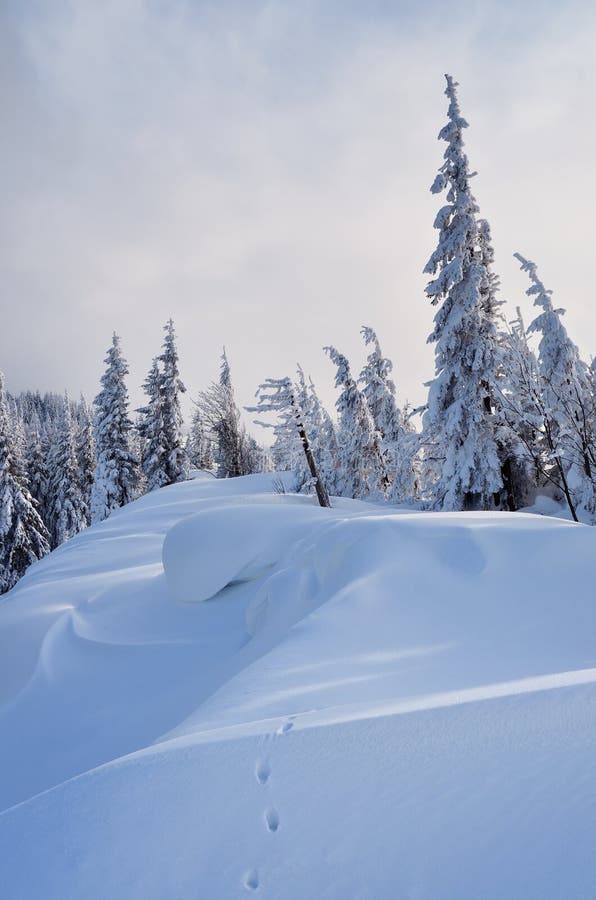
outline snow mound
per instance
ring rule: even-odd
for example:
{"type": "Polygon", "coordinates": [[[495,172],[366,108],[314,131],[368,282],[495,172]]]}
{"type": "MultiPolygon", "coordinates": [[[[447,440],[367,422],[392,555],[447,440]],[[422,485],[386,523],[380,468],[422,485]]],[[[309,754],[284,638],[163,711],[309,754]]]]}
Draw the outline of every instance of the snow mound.
{"type": "Polygon", "coordinates": [[[337,500],[331,510],[320,510],[311,498],[273,494],[272,475],[218,481],[208,476],[154,492],[73,539],[38,564],[0,604],[0,880],[3,896],[14,898],[235,898],[254,891],[268,897],[380,900],[406,896],[420,900],[522,897],[526,900],[592,896],[596,877],[592,814],[596,800],[596,598],[596,529],[531,514],[430,514],[337,500]]]}
{"type": "Polygon", "coordinates": [[[290,544],[307,531],[319,524],[325,512],[313,506],[310,499],[305,504],[271,503],[265,505],[235,503],[207,509],[176,524],[165,537],[162,558],[167,584],[174,598],[181,603],[199,602],[210,599],[230,584],[257,579],[274,565],[290,544]]]}

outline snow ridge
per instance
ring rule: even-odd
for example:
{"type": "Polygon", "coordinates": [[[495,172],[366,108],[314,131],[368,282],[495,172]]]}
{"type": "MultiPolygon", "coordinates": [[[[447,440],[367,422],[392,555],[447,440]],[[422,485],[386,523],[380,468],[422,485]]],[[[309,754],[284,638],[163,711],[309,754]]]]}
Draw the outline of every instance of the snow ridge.
{"type": "Polygon", "coordinates": [[[0,710],[0,838],[3,848],[0,875],[8,897],[237,897],[254,891],[270,897],[527,897],[588,896],[596,875],[589,828],[596,791],[594,716],[596,709],[596,608],[584,585],[595,583],[595,530],[531,514],[410,512],[335,498],[331,511],[316,506],[313,498],[273,493],[271,474],[224,480],[200,479],[155,491],[70,541],[30,570],[0,608],[2,702],[0,710]]]}

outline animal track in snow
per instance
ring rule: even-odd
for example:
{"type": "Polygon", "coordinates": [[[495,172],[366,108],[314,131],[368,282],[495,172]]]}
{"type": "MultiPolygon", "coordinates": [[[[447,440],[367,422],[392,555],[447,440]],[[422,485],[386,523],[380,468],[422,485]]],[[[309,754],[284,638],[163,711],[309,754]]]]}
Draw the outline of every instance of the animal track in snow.
{"type": "Polygon", "coordinates": [[[256,869],[252,869],[246,873],[244,880],[244,885],[246,889],[252,891],[256,891],[259,887],[259,878],[258,873],[256,869]]]}
{"type": "Polygon", "coordinates": [[[265,812],[264,816],[267,829],[274,834],[278,829],[280,824],[279,815],[275,808],[268,808],[265,812]]]}
{"type": "Polygon", "coordinates": [[[255,776],[260,785],[266,785],[270,777],[271,771],[270,765],[267,760],[258,760],[255,770],[255,776]]]}

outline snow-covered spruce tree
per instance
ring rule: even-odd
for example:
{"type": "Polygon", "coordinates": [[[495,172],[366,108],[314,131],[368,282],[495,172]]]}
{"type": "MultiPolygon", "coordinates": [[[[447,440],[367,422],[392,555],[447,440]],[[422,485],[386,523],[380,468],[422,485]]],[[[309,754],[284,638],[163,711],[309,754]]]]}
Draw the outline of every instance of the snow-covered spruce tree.
{"type": "Polygon", "coordinates": [[[41,439],[42,452],[44,457],[46,476],[44,484],[44,493],[42,502],[38,510],[49,530],[48,519],[49,513],[48,509],[49,499],[49,491],[48,487],[52,461],[52,449],[56,444],[54,436],[59,424],[46,418],[42,426],[41,439]]]}
{"type": "Polygon", "coordinates": [[[399,441],[393,447],[391,451],[392,459],[391,463],[392,467],[391,474],[393,479],[386,492],[386,500],[393,504],[410,504],[416,502],[418,498],[420,481],[419,458],[421,447],[421,436],[416,430],[412,422],[413,412],[407,405],[401,411],[403,431],[399,441]]]}
{"type": "Polygon", "coordinates": [[[487,386],[487,409],[494,414],[495,436],[500,463],[503,486],[500,498],[500,507],[513,512],[531,501],[532,485],[528,478],[525,463],[518,453],[519,447],[509,429],[502,427],[499,406],[502,391],[510,381],[511,370],[516,368],[520,355],[529,350],[527,344],[515,343],[520,330],[516,325],[513,332],[508,331],[501,308],[505,303],[497,297],[500,285],[498,276],[492,271],[494,256],[489,223],[481,219],[478,223],[478,240],[483,271],[481,287],[481,306],[484,316],[484,323],[487,336],[496,350],[495,357],[496,363],[493,384],[487,386]]]}
{"type": "MultiPolygon", "coordinates": [[[[316,413],[313,403],[313,398],[309,390],[302,367],[298,365],[296,378],[292,385],[295,404],[300,412],[305,433],[321,479],[327,489],[327,483],[324,477],[320,454],[316,451],[320,450],[320,440],[315,419],[316,413]]],[[[298,431],[294,429],[286,429],[287,450],[288,456],[293,457],[294,463],[292,467],[296,475],[296,490],[300,491],[304,489],[310,491],[314,484],[307,459],[304,453],[303,442],[298,431]]]]}
{"type": "Polygon", "coordinates": [[[494,250],[492,243],[490,225],[486,219],[479,219],[478,224],[478,246],[482,267],[482,277],[480,285],[480,303],[486,319],[485,327],[494,343],[498,342],[499,334],[498,326],[501,321],[501,308],[505,303],[497,297],[500,286],[500,279],[492,268],[494,264],[494,250]]]}
{"type": "Polygon", "coordinates": [[[358,380],[361,386],[362,393],[365,397],[374,422],[383,440],[391,443],[399,439],[402,427],[400,411],[397,406],[395,394],[395,385],[390,377],[393,367],[392,361],[383,356],[378,338],[374,330],[366,326],[362,326],[361,332],[365,345],[372,347],[358,380]]]}
{"type": "Polygon", "coordinates": [[[336,485],[339,495],[362,499],[379,493],[385,479],[385,469],[380,435],[376,428],[365,397],[360,391],[352,375],[347,358],[331,346],[323,348],[337,368],[335,382],[335,386],[341,389],[336,404],[339,420],[338,433],[338,468],[336,485]]]}
{"type": "Polygon", "coordinates": [[[25,461],[28,484],[31,495],[37,504],[36,508],[42,519],[45,519],[45,500],[47,492],[48,469],[46,463],[46,454],[40,433],[40,427],[38,415],[35,411],[32,416],[29,428],[25,461]]]}
{"type": "Polygon", "coordinates": [[[259,445],[255,438],[247,432],[244,426],[241,426],[240,435],[240,464],[243,474],[247,474],[271,471],[271,463],[269,455],[266,449],[259,445]]]}
{"type": "Polygon", "coordinates": [[[162,393],[161,387],[162,383],[158,360],[155,359],[142,387],[147,397],[147,404],[138,410],[139,416],[137,428],[141,438],[141,466],[145,479],[147,492],[149,492],[168,484],[166,438],[164,432],[162,393]]]}
{"type": "MultiPolygon", "coordinates": [[[[300,364],[297,368],[297,377],[293,385],[295,402],[300,411],[305,432],[322,481],[329,493],[329,474],[333,468],[330,459],[330,452],[336,440],[332,422],[328,429],[324,410],[318,398],[311,378],[308,384],[300,364]]],[[[305,455],[302,440],[297,429],[280,427],[275,432],[275,440],[271,448],[271,453],[274,469],[278,471],[292,471],[295,476],[294,491],[310,490],[314,485],[308,461],[305,455]]]]}
{"type": "Polygon", "coordinates": [[[502,341],[504,351],[496,397],[496,409],[499,422],[499,444],[504,448],[508,466],[506,471],[508,495],[511,509],[520,509],[534,502],[537,487],[543,481],[542,472],[540,435],[542,423],[540,392],[537,360],[528,342],[521,310],[517,306],[515,319],[511,321],[502,341]]]}
{"type": "Polygon", "coordinates": [[[12,440],[14,451],[15,460],[20,470],[20,477],[26,479],[26,446],[25,427],[23,417],[20,409],[12,396],[8,401],[8,416],[9,424],[12,434],[12,440]]]}
{"type": "Polygon", "coordinates": [[[30,564],[40,559],[50,551],[47,531],[36,509],[36,504],[29,492],[26,481],[23,477],[22,465],[16,460],[12,440],[12,433],[9,423],[3,376],[0,372],[0,594],[10,590],[24,573],[30,564]]]}
{"type": "Polygon", "coordinates": [[[164,449],[164,467],[167,478],[167,485],[188,479],[189,468],[186,454],[180,396],[186,389],[179,375],[178,358],[173,322],[171,318],[164,327],[165,333],[162,355],[158,358],[161,365],[161,377],[160,379],[164,449]]]}
{"type": "Polygon", "coordinates": [[[79,481],[79,473],[69,398],[65,396],[62,421],[56,433],[56,443],[51,456],[52,461],[48,486],[48,522],[51,538],[51,546],[55,548],[87,527],[88,521],[88,511],[79,481]]]}
{"type": "Polygon", "coordinates": [[[204,470],[211,470],[214,466],[213,450],[212,443],[208,437],[201,416],[200,410],[196,409],[193,414],[186,445],[186,451],[191,466],[197,469],[204,470]]]}
{"type": "Polygon", "coordinates": [[[596,444],[593,429],[593,402],[588,367],[580,358],[578,348],[571,340],[562,321],[563,309],[553,307],[551,295],[538,276],[536,264],[515,253],[522,269],[528,273],[531,283],[527,293],[542,310],[530,325],[527,332],[539,334],[538,367],[542,420],[542,436],[546,452],[547,472],[549,463],[553,468],[548,474],[558,481],[574,519],[580,509],[591,521],[596,521],[596,444]]]}
{"type": "Polygon", "coordinates": [[[335,424],[328,411],[319,399],[313,380],[309,376],[309,383],[308,387],[309,399],[308,408],[313,437],[313,451],[318,462],[320,471],[324,482],[330,495],[339,493],[336,486],[339,461],[337,430],[335,424]]]}
{"type": "Polygon", "coordinates": [[[139,468],[137,459],[131,450],[130,436],[133,426],[128,414],[128,394],[124,378],[128,373],[128,367],[121,353],[119,337],[114,333],[111,346],[106,357],[106,370],[101,379],[102,389],[95,400],[95,429],[96,463],[92,492],[91,521],[96,523],[106,518],[114,510],[135,499],[139,478],[139,468]]]}
{"type": "Polygon", "coordinates": [[[95,465],[95,447],[92,416],[87,401],[81,395],[78,411],[78,418],[75,433],[75,447],[77,462],[79,485],[87,511],[87,524],[90,524],[90,518],[91,496],[95,465]]]}
{"type": "Polygon", "coordinates": [[[236,404],[225,347],[223,350],[219,382],[214,382],[204,391],[200,393],[197,402],[197,408],[207,431],[216,444],[216,460],[219,477],[235,477],[245,474],[242,467],[242,429],[240,421],[240,413],[236,404]]]}
{"type": "Polygon", "coordinates": [[[219,384],[220,406],[220,417],[216,427],[218,446],[218,464],[220,471],[220,476],[231,477],[243,474],[241,463],[240,414],[235,402],[230,370],[225,347],[222,352],[219,384]]]}
{"type": "Polygon", "coordinates": [[[270,449],[273,470],[277,472],[290,472],[294,473],[295,480],[291,490],[298,493],[310,479],[299,436],[291,429],[278,429],[275,433],[275,437],[270,449]]]}
{"type": "Polygon", "coordinates": [[[591,389],[593,398],[596,404],[596,356],[591,361],[589,368],[589,376],[591,389]]]}
{"type": "Polygon", "coordinates": [[[137,485],[135,491],[135,499],[144,496],[148,491],[146,478],[142,468],[143,440],[139,430],[139,418],[138,414],[133,420],[133,427],[130,433],[129,444],[131,454],[133,459],[137,461],[137,485]]]}
{"type": "Polygon", "coordinates": [[[359,378],[362,392],[365,397],[376,428],[380,435],[384,464],[383,483],[377,487],[384,490],[387,498],[396,503],[405,502],[414,498],[415,488],[414,456],[417,450],[417,440],[413,439],[411,430],[405,427],[402,412],[397,405],[394,381],[390,377],[393,367],[392,361],[383,356],[377,335],[372,328],[363,326],[361,330],[365,345],[372,347],[359,378]]]}
{"type": "MultiPolygon", "coordinates": [[[[330,507],[329,495],[319,473],[306,430],[304,413],[299,404],[296,389],[289,377],[281,379],[268,379],[259,386],[256,395],[259,401],[256,407],[247,407],[248,412],[266,413],[273,412],[277,413],[278,421],[273,427],[276,433],[284,432],[298,435],[309,471],[313,482],[319,505],[326,508],[330,507]]],[[[263,426],[268,424],[260,422],[263,426]]]]}
{"type": "Polygon", "coordinates": [[[12,454],[15,474],[18,480],[29,487],[27,468],[27,443],[25,431],[25,425],[21,406],[16,401],[14,397],[7,395],[6,401],[8,420],[8,425],[11,435],[12,454]]]}
{"type": "Polygon", "coordinates": [[[590,365],[588,368],[588,377],[590,397],[591,415],[589,415],[589,420],[591,424],[591,432],[593,436],[596,436],[596,356],[591,361],[590,365]]]}
{"type": "Polygon", "coordinates": [[[448,121],[438,134],[447,144],[443,164],[431,188],[432,194],[447,190],[447,204],[440,209],[434,224],[439,231],[439,244],[423,270],[433,277],[425,290],[433,305],[440,304],[429,341],[435,344],[436,375],[430,383],[427,407],[423,420],[426,461],[434,472],[430,493],[434,507],[448,510],[492,508],[500,502],[499,494],[503,485],[496,435],[496,425],[491,408],[497,362],[494,322],[488,310],[491,281],[487,260],[483,258],[483,232],[477,219],[478,207],[470,189],[471,174],[461,134],[468,123],[461,117],[454,79],[447,74],[448,121]]]}
{"type": "Polygon", "coordinates": [[[54,415],[54,410],[49,416],[43,399],[38,395],[28,395],[23,395],[24,406],[28,409],[27,415],[26,436],[25,465],[29,490],[36,504],[37,511],[47,527],[47,519],[48,481],[51,462],[51,451],[54,435],[58,421],[54,415]]]}

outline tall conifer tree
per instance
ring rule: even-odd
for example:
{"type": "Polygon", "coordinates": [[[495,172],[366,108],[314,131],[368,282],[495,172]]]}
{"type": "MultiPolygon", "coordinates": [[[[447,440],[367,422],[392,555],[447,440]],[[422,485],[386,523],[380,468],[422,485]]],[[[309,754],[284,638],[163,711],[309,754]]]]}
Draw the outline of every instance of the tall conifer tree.
{"type": "Polygon", "coordinates": [[[49,501],[48,506],[48,516],[52,542],[54,548],[83,530],[88,525],[88,509],[84,500],[79,478],[79,472],[75,446],[74,432],[69,399],[65,396],[62,420],[56,432],[56,445],[52,454],[52,463],[48,486],[49,501]]]}
{"type": "Polygon", "coordinates": [[[495,285],[489,269],[491,260],[487,230],[477,221],[478,207],[470,189],[470,173],[462,135],[467,123],[460,112],[454,79],[447,74],[448,121],[438,134],[447,144],[442,165],[431,189],[433,193],[447,192],[447,203],[438,213],[434,224],[439,232],[439,243],[424,270],[433,277],[425,290],[433,305],[439,305],[429,341],[435,344],[436,375],[430,385],[428,403],[423,422],[427,461],[436,475],[430,490],[434,505],[448,510],[490,508],[497,502],[502,485],[501,468],[496,437],[496,424],[490,407],[497,367],[495,329],[491,308],[495,285]]]}
{"type": "Polygon", "coordinates": [[[380,435],[377,431],[365,397],[360,391],[352,375],[347,358],[333,347],[329,346],[324,348],[331,360],[336,366],[335,386],[341,389],[336,404],[339,419],[338,438],[338,461],[337,488],[340,495],[361,499],[377,494],[385,476],[385,470],[380,435]]]}
{"type": "Polygon", "coordinates": [[[193,415],[186,446],[187,454],[190,463],[194,468],[202,470],[210,470],[214,467],[213,450],[212,443],[207,434],[205,429],[200,410],[196,409],[193,415]]]}
{"type": "Polygon", "coordinates": [[[180,396],[186,389],[180,377],[178,363],[178,356],[173,322],[171,318],[164,327],[166,333],[162,353],[158,360],[161,364],[160,381],[164,451],[164,467],[168,485],[188,478],[189,465],[186,454],[183,430],[183,422],[180,401],[180,396]]]}
{"type": "Polygon", "coordinates": [[[596,520],[596,446],[593,428],[593,408],[589,370],[580,357],[578,348],[569,337],[562,320],[565,310],[553,306],[551,295],[539,278],[535,264],[516,253],[522,269],[528,273],[531,283],[527,293],[541,310],[529,327],[527,332],[539,334],[538,363],[540,398],[543,413],[542,434],[547,456],[554,464],[554,470],[574,518],[580,508],[592,519],[596,520]]]}
{"type": "Polygon", "coordinates": [[[49,552],[49,536],[36,508],[36,504],[29,492],[22,463],[17,459],[12,437],[12,432],[9,422],[3,376],[0,372],[0,594],[12,588],[30,565],[44,556],[49,552]]]}
{"type": "Polygon", "coordinates": [[[138,461],[132,451],[130,438],[133,426],[128,414],[128,394],[124,378],[128,373],[128,367],[121,353],[119,337],[114,333],[111,346],[105,359],[106,369],[101,379],[102,389],[95,400],[95,428],[96,462],[92,492],[91,519],[93,523],[100,522],[116,509],[135,499],[139,481],[138,461]]]}
{"type": "Polygon", "coordinates": [[[383,355],[377,335],[372,328],[364,326],[361,331],[365,344],[371,348],[359,380],[377,431],[380,436],[383,458],[382,481],[377,487],[391,502],[400,503],[411,500],[415,493],[414,457],[419,443],[413,438],[412,433],[405,425],[402,410],[397,406],[395,386],[390,376],[393,368],[392,362],[383,355]]]}
{"type": "Polygon", "coordinates": [[[90,524],[90,518],[91,497],[95,465],[95,447],[92,416],[87,401],[81,396],[78,412],[78,420],[75,430],[75,445],[78,473],[78,481],[87,512],[87,524],[90,524]]]}
{"type": "Polygon", "coordinates": [[[141,438],[141,466],[146,482],[146,490],[151,491],[168,484],[167,459],[167,442],[164,432],[163,409],[161,382],[161,376],[158,360],[155,359],[144,383],[143,388],[147,397],[147,404],[139,410],[138,430],[141,438]]]}
{"type": "Polygon", "coordinates": [[[242,443],[244,435],[240,420],[240,413],[236,404],[227,355],[224,346],[222,355],[219,381],[211,384],[208,389],[199,394],[197,405],[204,426],[216,444],[216,458],[218,477],[236,477],[247,473],[243,467],[242,443]]]}

